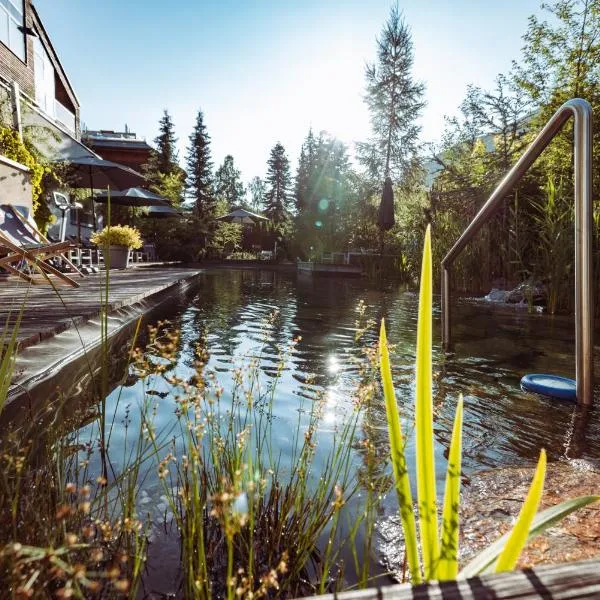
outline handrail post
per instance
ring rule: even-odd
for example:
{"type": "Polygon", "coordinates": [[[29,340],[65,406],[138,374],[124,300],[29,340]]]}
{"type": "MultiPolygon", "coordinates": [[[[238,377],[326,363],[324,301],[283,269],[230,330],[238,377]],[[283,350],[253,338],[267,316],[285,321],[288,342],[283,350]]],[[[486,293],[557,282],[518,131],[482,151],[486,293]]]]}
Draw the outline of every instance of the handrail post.
{"type": "Polygon", "coordinates": [[[594,323],[592,235],[593,229],[592,182],[592,109],[588,102],[578,97],[566,102],[558,109],[535,139],[499,184],[471,222],[441,262],[442,270],[441,294],[442,298],[442,334],[443,346],[447,349],[450,344],[450,269],[453,262],[480,229],[496,211],[505,198],[561,129],[572,115],[574,119],[574,184],[575,208],[575,302],[576,392],[578,403],[590,406],[593,402],[593,327],[594,323]]]}
{"type": "Polygon", "coordinates": [[[451,330],[450,325],[450,275],[449,270],[442,262],[441,287],[441,303],[442,325],[442,341],[444,349],[448,350],[450,347],[451,330]]]}
{"type": "Polygon", "coordinates": [[[593,400],[593,332],[594,323],[592,234],[593,228],[592,185],[591,169],[592,165],[592,126],[591,111],[578,106],[573,109],[574,119],[574,185],[575,207],[575,308],[576,352],[576,385],[578,403],[591,406],[593,400]]]}

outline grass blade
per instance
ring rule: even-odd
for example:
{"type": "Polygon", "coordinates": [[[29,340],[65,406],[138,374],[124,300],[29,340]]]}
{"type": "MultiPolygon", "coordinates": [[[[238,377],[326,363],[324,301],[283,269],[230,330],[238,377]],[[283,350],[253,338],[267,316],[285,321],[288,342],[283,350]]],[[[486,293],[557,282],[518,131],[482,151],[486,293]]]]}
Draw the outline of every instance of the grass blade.
{"type": "Polygon", "coordinates": [[[395,394],[392,379],[384,320],[382,319],[380,331],[379,347],[380,359],[380,369],[384,395],[390,443],[390,449],[393,471],[395,480],[401,518],[404,534],[407,559],[412,582],[416,584],[421,582],[421,575],[419,565],[418,546],[415,517],[413,510],[413,502],[410,483],[404,450],[404,440],[402,435],[395,394]]]}
{"type": "Polygon", "coordinates": [[[527,540],[530,527],[537,512],[543,491],[546,468],[546,454],[544,449],[542,449],[538,463],[531,486],[516,522],[502,551],[495,567],[495,572],[500,572],[513,570],[516,564],[520,554],[527,540]]]}
{"type": "Polygon", "coordinates": [[[452,580],[456,579],[458,572],[459,515],[461,475],[462,438],[463,408],[463,398],[461,393],[457,406],[450,447],[446,480],[442,526],[440,559],[437,577],[440,580],[452,580]]]}
{"type": "Polygon", "coordinates": [[[431,229],[428,225],[425,236],[421,277],[417,333],[415,418],[416,431],[417,483],[421,542],[423,557],[425,581],[435,579],[439,558],[438,522],[437,513],[432,404],[432,276],[431,229]]]}
{"type": "MultiPolygon", "coordinates": [[[[559,521],[573,512],[595,502],[600,501],[600,496],[584,496],[569,500],[551,507],[537,514],[532,523],[529,532],[528,541],[539,535],[559,521]]],[[[503,536],[479,554],[467,565],[463,569],[458,576],[461,578],[468,578],[489,571],[494,562],[497,558],[509,537],[510,532],[503,536]]]]}

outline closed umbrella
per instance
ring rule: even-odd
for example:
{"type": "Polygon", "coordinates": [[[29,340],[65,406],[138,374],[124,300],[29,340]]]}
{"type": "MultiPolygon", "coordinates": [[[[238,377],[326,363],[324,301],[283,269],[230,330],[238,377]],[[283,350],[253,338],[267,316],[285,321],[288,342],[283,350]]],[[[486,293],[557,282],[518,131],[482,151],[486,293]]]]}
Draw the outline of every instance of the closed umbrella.
{"type": "Polygon", "coordinates": [[[394,200],[392,182],[389,176],[385,180],[385,181],[378,213],[378,226],[382,232],[390,230],[395,225],[394,206],[394,200]]]}
{"type": "Polygon", "coordinates": [[[378,226],[380,230],[380,254],[383,255],[384,249],[384,232],[389,230],[395,225],[394,206],[394,202],[392,182],[390,177],[386,177],[384,184],[378,215],[378,226]]]}
{"type": "Polygon", "coordinates": [[[92,211],[95,231],[97,229],[96,218],[93,199],[93,191],[94,187],[121,190],[145,184],[146,180],[141,174],[126,166],[99,158],[92,156],[85,156],[85,157],[70,159],[70,170],[74,181],[71,182],[72,187],[89,187],[92,198],[92,211]]]}

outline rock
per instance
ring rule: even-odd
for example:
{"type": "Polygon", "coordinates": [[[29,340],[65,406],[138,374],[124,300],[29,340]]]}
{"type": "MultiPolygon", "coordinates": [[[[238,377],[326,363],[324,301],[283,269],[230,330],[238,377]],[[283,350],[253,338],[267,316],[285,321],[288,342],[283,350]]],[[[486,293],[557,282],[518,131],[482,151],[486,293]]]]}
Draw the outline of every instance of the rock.
{"type": "Polygon", "coordinates": [[[508,292],[504,290],[494,288],[485,296],[485,300],[492,302],[499,302],[503,303],[507,301],[508,292]]]}
{"type": "Polygon", "coordinates": [[[514,289],[506,293],[506,302],[515,304],[518,303],[528,303],[530,302],[537,305],[546,304],[547,296],[547,287],[540,281],[535,281],[530,279],[516,286],[514,289]]]}

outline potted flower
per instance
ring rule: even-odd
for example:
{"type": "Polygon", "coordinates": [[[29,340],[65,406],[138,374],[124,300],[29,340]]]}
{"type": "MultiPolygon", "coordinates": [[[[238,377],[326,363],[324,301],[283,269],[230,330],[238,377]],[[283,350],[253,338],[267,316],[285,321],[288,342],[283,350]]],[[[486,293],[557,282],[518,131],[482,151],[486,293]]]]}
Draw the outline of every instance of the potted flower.
{"type": "Polygon", "coordinates": [[[105,259],[105,264],[112,269],[126,269],[128,265],[129,255],[130,249],[139,249],[142,245],[142,240],[138,229],[125,225],[117,225],[107,227],[95,233],[91,236],[90,241],[97,246],[103,248],[105,259]],[[108,255],[108,262],[106,259],[108,255]]]}

